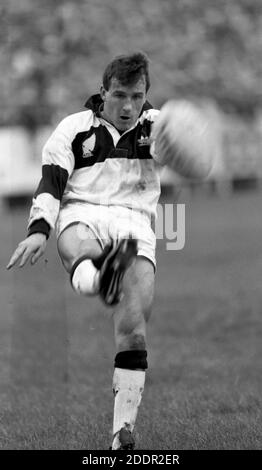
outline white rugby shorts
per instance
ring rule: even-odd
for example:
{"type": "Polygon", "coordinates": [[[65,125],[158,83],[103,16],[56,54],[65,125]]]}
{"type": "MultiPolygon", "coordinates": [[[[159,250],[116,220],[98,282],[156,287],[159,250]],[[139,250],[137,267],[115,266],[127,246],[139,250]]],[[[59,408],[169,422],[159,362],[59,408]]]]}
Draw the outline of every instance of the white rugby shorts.
{"type": "Polygon", "coordinates": [[[61,234],[69,225],[79,222],[78,234],[80,239],[85,239],[86,233],[82,224],[84,224],[90,228],[101,245],[102,248],[113,239],[114,240],[131,237],[138,240],[138,256],[143,256],[150,260],[156,268],[155,252],[156,244],[156,237],[154,232],[151,227],[151,222],[150,217],[146,214],[136,210],[121,206],[109,206],[97,205],[79,201],[69,201],[61,207],[56,224],[56,235],[58,239],[61,234]]]}

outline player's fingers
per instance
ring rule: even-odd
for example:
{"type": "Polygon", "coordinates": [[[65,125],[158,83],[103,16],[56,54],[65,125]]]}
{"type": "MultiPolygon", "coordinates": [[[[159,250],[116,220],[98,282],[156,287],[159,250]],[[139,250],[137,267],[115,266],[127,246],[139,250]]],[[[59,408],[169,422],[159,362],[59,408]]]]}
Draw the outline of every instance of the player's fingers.
{"type": "Polygon", "coordinates": [[[24,266],[27,262],[29,258],[32,253],[30,250],[26,249],[23,254],[21,261],[19,265],[20,268],[24,266]]]}
{"type": "Polygon", "coordinates": [[[42,247],[41,248],[40,247],[32,257],[31,259],[31,263],[32,265],[36,263],[41,256],[43,255],[44,251],[42,247]]]}
{"type": "Polygon", "coordinates": [[[26,249],[26,247],[20,245],[15,251],[10,259],[9,263],[7,264],[6,268],[9,269],[14,266],[19,259],[24,253],[26,249]]]}

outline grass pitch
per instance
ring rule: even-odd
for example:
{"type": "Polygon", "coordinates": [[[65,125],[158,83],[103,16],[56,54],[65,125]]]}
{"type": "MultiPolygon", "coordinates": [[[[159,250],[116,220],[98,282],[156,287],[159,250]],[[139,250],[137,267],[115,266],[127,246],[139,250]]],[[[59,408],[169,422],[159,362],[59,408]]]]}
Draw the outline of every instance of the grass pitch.
{"type": "MultiPolygon", "coordinates": [[[[262,445],[262,415],[261,408],[262,374],[262,294],[261,290],[262,268],[262,240],[261,191],[242,194],[209,196],[200,193],[191,198],[181,196],[180,204],[186,200],[186,247],[180,252],[166,251],[166,240],[158,240],[158,263],[154,309],[148,329],[149,370],[136,428],[137,449],[260,449],[262,445]]],[[[0,395],[1,402],[0,421],[0,449],[108,449],[111,442],[113,399],[111,388],[113,370],[114,348],[112,322],[109,313],[98,300],[81,298],[74,294],[58,257],[54,237],[49,242],[46,254],[37,265],[6,272],[5,267],[14,247],[24,237],[28,208],[9,212],[2,210],[0,229],[0,395]]]]}

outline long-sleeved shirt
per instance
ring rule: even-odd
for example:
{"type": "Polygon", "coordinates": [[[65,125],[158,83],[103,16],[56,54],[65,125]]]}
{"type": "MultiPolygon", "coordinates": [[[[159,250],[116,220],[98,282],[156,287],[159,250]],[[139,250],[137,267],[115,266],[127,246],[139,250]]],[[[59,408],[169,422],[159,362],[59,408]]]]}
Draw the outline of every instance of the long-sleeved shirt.
{"type": "Polygon", "coordinates": [[[160,181],[159,168],[152,156],[153,150],[150,140],[151,126],[159,112],[146,102],[137,121],[133,127],[121,134],[114,126],[102,118],[99,110],[101,106],[102,101],[99,95],[94,95],[86,103],[87,110],[70,115],[61,121],[44,146],[42,156],[42,178],[34,195],[29,217],[28,230],[30,235],[37,232],[42,232],[49,236],[50,229],[54,229],[60,208],[64,206],[68,201],[79,201],[94,204],[125,206],[147,214],[151,219],[155,219],[157,204],[160,193],[160,181]]]}

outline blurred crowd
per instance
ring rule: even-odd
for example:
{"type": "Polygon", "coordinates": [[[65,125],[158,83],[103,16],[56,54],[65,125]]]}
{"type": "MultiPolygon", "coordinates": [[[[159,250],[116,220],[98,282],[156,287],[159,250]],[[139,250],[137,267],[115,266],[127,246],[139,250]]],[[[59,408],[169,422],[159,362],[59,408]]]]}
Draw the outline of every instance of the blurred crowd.
{"type": "Polygon", "coordinates": [[[211,2],[207,0],[161,0],[73,0],[19,0],[7,0],[0,5],[1,21],[1,34],[0,75],[1,127],[0,138],[7,138],[6,129],[23,128],[29,139],[33,140],[32,159],[39,159],[39,136],[47,126],[53,126],[66,115],[81,110],[87,97],[99,89],[104,66],[115,55],[134,50],[142,50],[149,56],[152,83],[148,99],[158,108],[169,98],[190,98],[201,100],[211,113],[217,126],[221,154],[226,163],[226,171],[229,175],[237,173],[261,175],[262,169],[260,153],[262,142],[262,0],[231,0],[227,2],[211,2]]]}

